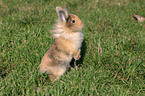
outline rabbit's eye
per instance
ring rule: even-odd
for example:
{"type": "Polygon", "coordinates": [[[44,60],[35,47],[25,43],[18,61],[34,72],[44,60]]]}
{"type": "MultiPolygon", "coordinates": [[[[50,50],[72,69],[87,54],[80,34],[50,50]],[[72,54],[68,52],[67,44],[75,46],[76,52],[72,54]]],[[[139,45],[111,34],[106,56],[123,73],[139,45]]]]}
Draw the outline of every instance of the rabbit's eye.
{"type": "Polygon", "coordinates": [[[73,23],[75,23],[75,20],[70,21],[73,23]]]}

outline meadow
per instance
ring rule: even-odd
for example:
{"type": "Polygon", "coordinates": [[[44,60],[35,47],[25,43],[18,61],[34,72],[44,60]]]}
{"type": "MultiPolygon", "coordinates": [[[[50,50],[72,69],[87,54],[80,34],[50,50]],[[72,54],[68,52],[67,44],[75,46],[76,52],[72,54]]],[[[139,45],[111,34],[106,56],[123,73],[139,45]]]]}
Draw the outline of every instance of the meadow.
{"type": "MultiPolygon", "coordinates": [[[[17,95],[28,96],[46,96],[50,95],[57,96],[123,96],[141,96],[145,95],[145,22],[141,23],[137,22],[133,17],[134,12],[135,13],[145,17],[145,0],[62,0],[4,0],[0,0],[0,68],[0,96],[19,96],[17,95]],[[66,72],[66,73],[57,80],[55,82],[51,83],[47,74],[43,73],[39,73],[39,65],[43,56],[55,40],[51,35],[50,32],[58,17],[55,8],[57,6],[66,7],[70,13],[78,15],[85,25],[82,31],[84,35],[84,39],[83,44],[81,50],[81,58],[77,62],[78,72],[74,67],[66,72]]],[[[71,64],[73,67],[73,60],[71,64]]]]}

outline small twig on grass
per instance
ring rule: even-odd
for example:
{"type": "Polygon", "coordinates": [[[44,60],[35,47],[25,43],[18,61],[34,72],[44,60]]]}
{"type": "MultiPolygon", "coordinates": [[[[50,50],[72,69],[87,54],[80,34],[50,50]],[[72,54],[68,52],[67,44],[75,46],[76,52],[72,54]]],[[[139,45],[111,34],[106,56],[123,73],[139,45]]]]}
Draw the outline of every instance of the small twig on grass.
{"type": "Polygon", "coordinates": [[[140,22],[144,22],[145,21],[145,17],[139,16],[141,15],[133,14],[133,17],[137,19],[139,23],[140,22]]]}
{"type": "Polygon", "coordinates": [[[96,87],[92,81],[92,84],[95,88],[95,90],[98,96],[99,96],[99,94],[96,88],[96,87]]]}
{"type": "Polygon", "coordinates": [[[102,50],[100,42],[100,38],[99,40],[98,47],[98,54],[100,54],[100,52],[102,57],[102,55],[102,50]]]}

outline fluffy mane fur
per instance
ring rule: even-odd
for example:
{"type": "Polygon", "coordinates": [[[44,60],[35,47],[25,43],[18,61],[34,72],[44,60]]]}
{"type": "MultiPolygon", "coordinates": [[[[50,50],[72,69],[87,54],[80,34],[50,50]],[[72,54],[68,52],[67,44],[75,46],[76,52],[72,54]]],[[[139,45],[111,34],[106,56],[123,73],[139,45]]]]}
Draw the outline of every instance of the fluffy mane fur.
{"type": "Polygon", "coordinates": [[[68,28],[66,28],[65,24],[64,24],[58,20],[56,24],[54,25],[54,29],[52,30],[51,31],[53,37],[56,38],[62,37],[71,41],[77,46],[77,48],[81,47],[81,44],[83,40],[83,32],[82,34],[81,30],[75,31],[77,32],[74,32],[68,28]]]}
{"type": "Polygon", "coordinates": [[[60,36],[64,37],[66,39],[77,37],[79,36],[80,37],[80,39],[83,39],[83,34],[82,33],[81,30],[78,30],[78,31],[74,32],[68,28],[66,28],[65,24],[58,20],[57,20],[57,23],[54,26],[53,30],[51,30],[52,35],[54,38],[59,38],[60,36]],[[80,35],[79,35],[80,34],[80,35]]]}

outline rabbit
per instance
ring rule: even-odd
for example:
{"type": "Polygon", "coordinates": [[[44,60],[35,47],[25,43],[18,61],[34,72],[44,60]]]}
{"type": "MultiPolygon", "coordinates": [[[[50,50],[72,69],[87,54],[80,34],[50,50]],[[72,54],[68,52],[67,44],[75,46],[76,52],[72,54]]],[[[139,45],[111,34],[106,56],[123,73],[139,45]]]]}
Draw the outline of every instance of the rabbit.
{"type": "Polygon", "coordinates": [[[82,29],[84,25],[82,21],[79,18],[79,17],[73,14],[69,14],[67,10],[62,8],[58,6],[57,5],[56,10],[58,17],[57,23],[56,23],[51,31],[52,36],[56,39],[50,48],[43,57],[40,66],[40,72],[49,74],[48,75],[50,80],[53,81],[60,78],[58,77],[62,75],[66,72],[66,71],[70,65],[69,64],[73,57],[76,61],[77,60],[80,58],[80,48],[82,44],[83,38],[83,36],[82,29]]]}

